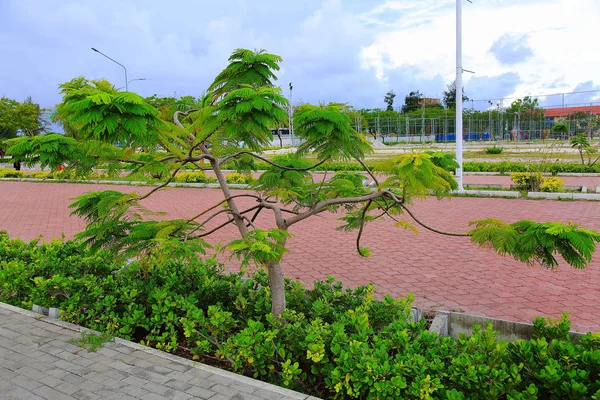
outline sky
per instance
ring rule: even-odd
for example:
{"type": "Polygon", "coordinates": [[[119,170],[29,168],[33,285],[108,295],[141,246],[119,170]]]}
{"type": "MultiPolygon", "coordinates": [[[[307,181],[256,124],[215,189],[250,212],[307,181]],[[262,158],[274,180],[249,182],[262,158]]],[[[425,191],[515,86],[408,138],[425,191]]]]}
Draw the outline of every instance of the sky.
{"type": "MultiPolygon", "coordinates": [[[[388,89],[397,92],[395,107],[401,106],[405,95],[417,89],[427,97],[441,97],[445,87],[455,78],[455,0],[222,0],[181,0],[172,3],[154,0],[0,0],[0,95],[23,101],[28,96],[46,108],[60,102],[58,85],[75,77],[107,78],[117,87],[125,86],[124,70],[90,48],[94,47],[126,66],[129,79],[146,78],[129,84],[130,90],[145,96],[200,95],[227,63],[227,59],[234,48],[264,49],[283,58],[277,81],[288,95],[288,83],[293,83],[293,102],[347,102],[358,108],[385,108],[384,97],[388,89]]],[[[514,97],[580,91],[598,91],[566,96],[566,105],[600,102],[600,42],[598,38],[599,0],[474,0],[463,4],[463,68],[473,71],[464,75],[466,95],[475,100],[471,105],[480,109],[502,102],[506,106],[514,97]]],[[[540,97],[542,104],[561,106],[562,96],[540,97]]]]}

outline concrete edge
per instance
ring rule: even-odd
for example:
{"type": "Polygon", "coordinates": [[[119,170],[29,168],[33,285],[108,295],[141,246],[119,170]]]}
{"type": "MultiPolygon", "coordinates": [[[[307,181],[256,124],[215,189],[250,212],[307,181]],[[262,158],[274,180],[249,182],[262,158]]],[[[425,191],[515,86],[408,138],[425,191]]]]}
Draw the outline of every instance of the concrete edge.
{"type": "Polygon", "coordinates": [[[561,199],[584,200],[593,200],[600,201],[600,193],[564,193],[536,192],[528,192],[526,197],[536,198],[553,199],[551,200],[561,199]]]}
{"type": "MultiPolygon", "coordinates": [[[[445,320],[447,324],[445,327],[447,336],[457,338],[462,332],[471,336],[474,325],[478,325],[485,328],[488,323],[492,323],[492,328],[497,334],[497,339],[506,341],[525,340],[530,339],[534,328],[534,324],[490,317],[457,312],[439,310],[435,317],[440,316],[440,321],[436,327],[437,330],[445,320]]],[[[571,331],[570,334],[573,339],[583,336],[588,332],[581,332],[571,331]]],[[[432,328],[436,321],[434,317],[434,323],[432,323],[432,328]]]]}
{"type": "MultiPolygon", "coordinates": [[[[144,346],[134,342],[115,337],[115,343],[156,356],[166,359],[173,362],[185,365],[216,375],[229,379],[235,380],[255,387],[265,389],[281,395],[301,400],[317,399],[315,397],[254,379],[228,371],[200,363],[180,357],[149,347],[144,346]]],[[[14,312],[72,331],[99,334],[99,332],[67,322],[50,318],[6,303],[0,302],[0,308],[14,312]]]]}
{"type": "Polygon", "coordinates": [[[463,194],[479,196],[484,197],[507,197],[520,198],[521,196],[520,192],[516,191],[509,191],[493,190],[489,191],[483,190],[459,190],[451,192],[454,194],[463,194]]]}
{"type": "MultiPolygon", "coordinates": [[[[90,184],[103,184],[129,186],[159,186],[163,183],[157,182],[152,183],[139,181],[121,181],[99,180],[86,180],[64,179],[52,179],[30,178],[0,178],[0,181],[36,182],[51,183],[67,183],[90,184]]],[[[219,183],[197,183],[175,182],[171,182],[166,186],[171,187],[207,188],[220,188],[219,183]]],[[[246,184],[228,184],[228,187],[232,189],[246,189],[250,188],[250,185],[246,184]]]]}

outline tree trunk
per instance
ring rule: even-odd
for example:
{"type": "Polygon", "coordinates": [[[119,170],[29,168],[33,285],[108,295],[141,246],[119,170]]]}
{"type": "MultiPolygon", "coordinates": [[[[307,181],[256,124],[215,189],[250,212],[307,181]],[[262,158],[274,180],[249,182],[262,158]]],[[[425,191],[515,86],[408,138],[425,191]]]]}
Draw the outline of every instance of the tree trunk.
{"type": "Polygon", "coordinates": [[[269,284],[271,290],[272,304],[272,314],[277,317],[282,315],[286,307],[285,287],[284,278],[281,270],[281,266],[280,261],[276,263],[272,263],[267,265],[268,276],[269,284]]]}

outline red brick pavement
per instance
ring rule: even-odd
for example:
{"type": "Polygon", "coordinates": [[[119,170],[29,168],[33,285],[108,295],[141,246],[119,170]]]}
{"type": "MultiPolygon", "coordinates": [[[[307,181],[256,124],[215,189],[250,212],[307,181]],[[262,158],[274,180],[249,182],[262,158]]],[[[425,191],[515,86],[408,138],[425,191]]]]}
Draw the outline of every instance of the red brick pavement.
{"type": "MultiPolygon", "coordinates": [[[[413,292],[417,305],[427,309],[448,309],[527,322],[537,315],[557,317],[564,311],[570,311],[574,329],[600,331],[600,309],[597,305],[600,298],[600,256],[585,270],[575,270],[563,264],[556,272],[528,266],[508,258],[500,257],[489,250],[476,247],[466,238],[445,237],[421,230],[419,236],[394,226],[388,221],[378,221],[366,227],[363,244],[371,248],[373,255],[368,260],[357,257],[354,248],[355,235],[336,231],[337,222],[335,214],[304,221],[292,227],[291,232],[294,236],[289,242],[290,253],[285,258],[284,271],[287,276],[299,279],[308,285],[315,280],[334,275],[349,287],[373,282],[378,292],[398,297],[413,292]]],[[[41,234],[46,241],[63,233],[69,238],[83,227],[83,221],[76,217],[70,217],[67,207],[72,197],[90,191],[110,188],[127,192],[133,191],[146,192],[149,188],[119,187],[103,185],[9,182],[0,182],[0,229],[5,229],[13,236],[29,240],[41,234]]],[[[600,203],[468,198],[454,198],[441,201],[432,199],[414,204],[413,211],[424,221],[443,230],[466,231],[470,220],[491,217],[512,221],[520,219],[573,221],[600,231],[600,203]]],[[[219,190],[178,188],[158,192],[143,203],[153,210],[167,211],[170,217],[186,217],[222,199],[219,190]]],[[[233,228],[212,235],[211,242],[222,241],[236,237],[233,228]]],[[[266,213],[257,223],[266,228],[272,219],[266,213]]]]}

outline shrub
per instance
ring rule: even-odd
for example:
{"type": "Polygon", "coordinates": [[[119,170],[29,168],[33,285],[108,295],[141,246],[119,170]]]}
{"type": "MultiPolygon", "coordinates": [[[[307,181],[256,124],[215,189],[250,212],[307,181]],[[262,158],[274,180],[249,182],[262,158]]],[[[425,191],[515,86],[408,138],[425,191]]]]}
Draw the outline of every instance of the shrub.
{"type": "Polygon", "coordinates": [[[503,151],[503,147],[496,147],[496,145],[492,146],[494,147],[489,147],[485,148],[485,153],[487,154],[494,155],[501,154],[503,151]]]}
{"type": "Polygon", "coordinates": [[[23,171],[18,171],[11,168],[0,168],[0,178],[21,178],[26,176],[26,173],[23,171]]]}
{"type": "Polygon", "coordinates": [[[226,176],[226,180],[228,183],[237,184],[249,184],[255,181],[254,177],[250,174],[235,173],[231,173],[226,176]]]}
{"type": "Polygon", "coordinates": [[[176,245],[168,242],[155,253],[145,255],[125,266],[121,260],[104,251],[93,252],[80,243],[55,241],[41,245],[35,240],[29,243],[9,239],[5,232],[0,232],[0,301],[28,308],[35,304],[61,307],[62,319],[104,332],[206,362],[217,358],[220,366],[324,398],[399,399],[441,398],[448,399],[530,399],[597,398],[600,394],[600,335],[587,334],[576,343],[569,336],[569,323],[566,317],[554,322],[536,318],[534,339],[511,343],[499,342],[490,327],[475,329],[472,336],[453,339],[428,332],[423,322],[410,321],[410,300],[375,300],[372,286],[346,290],[332,279],[315,283],[313,289],[306,291],[297,281],[285,280],[288,307],[281,319],[270,315],[270,293],[265,272],[258,272],[250,280],[241,281],[241,273],[226,273],[215,258],[182,257],[176,245]]]}
{"type": "Polygon", "coordinates": [[[198,171],[196,172],[188,172],[178,173],[175,177],[174,182],[198,183],[207,183],[208,180],[206,174],[202,171],[198,171]]]}
{"type": "Polygon", "coordinates": [[[28,173],[27,177],[31,178],[42,179],[49,179],[51,175],[51,173],[50,172],[38,171],[33,171],[28,173]]]}
{"type": "Polygon", "coordinates": [[[540,186],[540,190],[543,192],[563,192],[564,190],[564,179],[563,179],[556,177],[551,177],[547,178],[544,178],[540,186]]]}
{"type": "Polygon", "coordinates": [[[511,173],[511,180],[517,185],[517,189],[521,191],[538,191],[544,179],[540,173],[525,172],[521,173],[511,173]]]}

